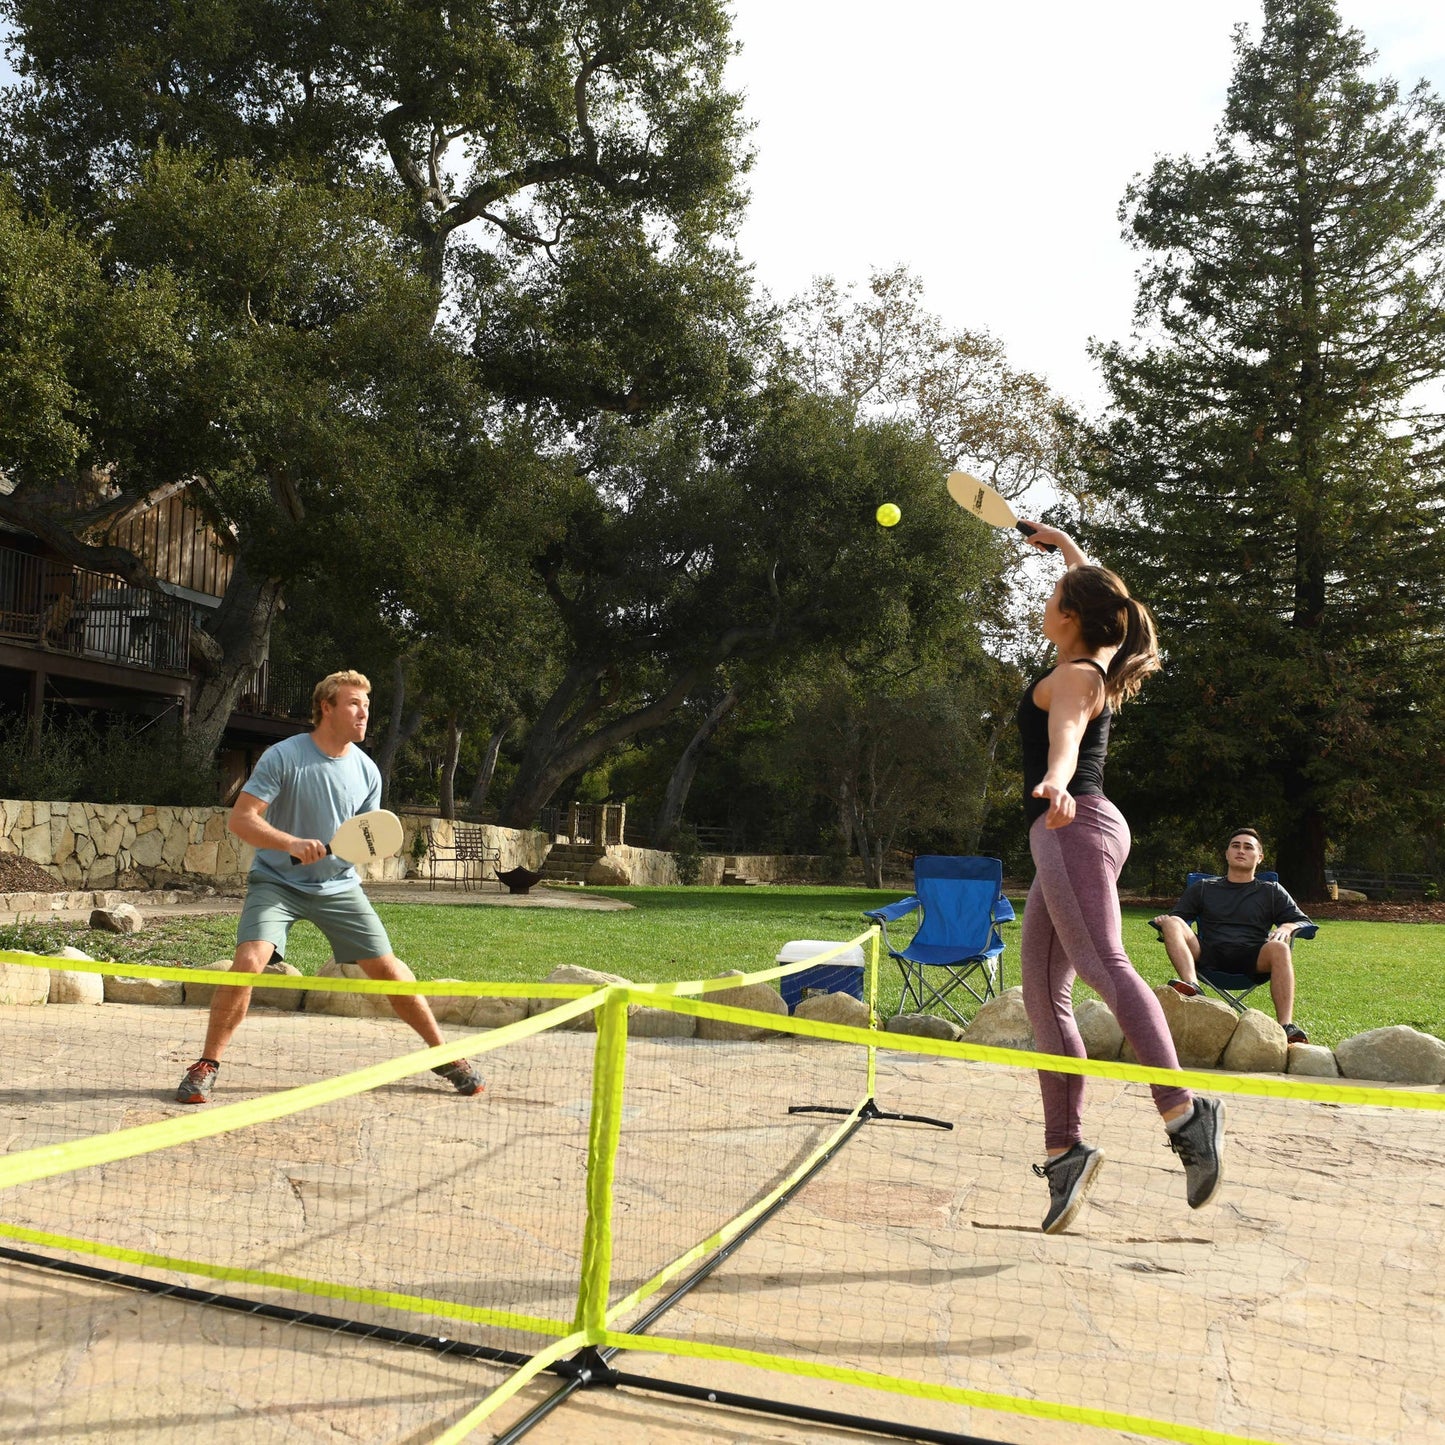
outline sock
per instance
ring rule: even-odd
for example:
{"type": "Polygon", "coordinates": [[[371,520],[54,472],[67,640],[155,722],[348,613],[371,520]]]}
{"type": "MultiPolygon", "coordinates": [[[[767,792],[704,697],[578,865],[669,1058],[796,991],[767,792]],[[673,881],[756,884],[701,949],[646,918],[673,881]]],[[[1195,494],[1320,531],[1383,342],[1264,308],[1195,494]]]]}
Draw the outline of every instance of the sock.
{"type": "Polygon", "coordinates": [[[1175,1134],[1185,1127],[1194,1116],[1195,1107],[1192,1103],[1189,1112],[1165,1124],[1166,1130],[1169,1134],[1175,1134]]]}

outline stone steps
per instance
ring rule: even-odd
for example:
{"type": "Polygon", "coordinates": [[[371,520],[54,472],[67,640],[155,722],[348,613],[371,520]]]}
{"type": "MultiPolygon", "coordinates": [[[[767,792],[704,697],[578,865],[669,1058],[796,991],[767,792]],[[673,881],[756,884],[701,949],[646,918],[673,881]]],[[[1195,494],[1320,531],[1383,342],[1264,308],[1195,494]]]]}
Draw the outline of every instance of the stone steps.
{"type": "Polygon", "coordinates": [[[554,883],[584,884],[588,870],[606,853],[603,845],[578,844],[553,844],[542,866],[543,882],[554,883]]]}
{"type": "Polygon", "coordinates": [[[720,886],[754,887],[758,885],[758,880],[741,871],[736,856],[728,856],[724,858],[723,871],[720,881],[720,886]]]}

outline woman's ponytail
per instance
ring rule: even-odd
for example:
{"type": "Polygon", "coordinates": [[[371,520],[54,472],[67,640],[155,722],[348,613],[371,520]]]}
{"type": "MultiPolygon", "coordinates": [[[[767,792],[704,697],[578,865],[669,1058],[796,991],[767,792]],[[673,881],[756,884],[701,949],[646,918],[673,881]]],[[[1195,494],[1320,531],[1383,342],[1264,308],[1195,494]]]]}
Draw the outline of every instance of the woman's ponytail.
{"type": "Polygon", "coordinates": [[[1146,607],[1135,598],[1126,595],[1123,603],[1126,615],[1124,642],[1109,664],[1105,685],[1111,706],[1117,707],[1137,694],[1145,678],[1160,668],[1156,629],[1152,616],[1146,607]]]}
{"type": "Polygon", "coordinates": [[[1092,649],[1118,648],[1106,673],[1105,688],[1110,707],[1117,707],[1137,694],[1145,677],[1160,669],[1156,629],[1150,611],[1131,595],[1120,577],[1108,569],[1094,564],[1071,568],[1064,576],[1058,605],[1078,618],[1082,640],[1092,649]]]}

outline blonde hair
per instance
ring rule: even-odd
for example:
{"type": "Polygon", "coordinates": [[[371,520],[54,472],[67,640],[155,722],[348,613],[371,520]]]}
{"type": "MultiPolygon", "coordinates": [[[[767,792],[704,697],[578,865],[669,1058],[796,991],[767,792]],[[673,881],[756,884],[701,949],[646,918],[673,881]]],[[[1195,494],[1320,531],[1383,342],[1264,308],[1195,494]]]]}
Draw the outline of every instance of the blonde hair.
{"type": "Polygon", "coordinates": [[[317,683],[313,691],[311,719],[313,727],[319,726],[322,720],[324,704],[333,702],[342,687],[350,686],[359,688],[369,694],[372,686],[366,676],[354,670],[344,670],[329,674],[317,683]]]}
{"type": "Polygon", "coordinates": [[[1154,620],[1146,607],[1130,595],[1124,582],[1112,571],[1096,564],[1072,567],[1064,574],[1058,606],[1078,618],[1081,640],[1092,649],[1118,647],[1106,673],[1105,690],[1110,706],[1117,707],[1137,693],[1145,677],[1161,668],[1154,620]]]}

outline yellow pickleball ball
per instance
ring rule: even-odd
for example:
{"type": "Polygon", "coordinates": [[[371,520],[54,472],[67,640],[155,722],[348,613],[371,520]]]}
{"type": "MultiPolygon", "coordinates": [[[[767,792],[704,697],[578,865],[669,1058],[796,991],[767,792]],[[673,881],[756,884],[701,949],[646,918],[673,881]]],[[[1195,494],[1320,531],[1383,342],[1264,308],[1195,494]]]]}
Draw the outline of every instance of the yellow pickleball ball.
{"type": "Polygon", "coordinates": [[[879,506],[876,513],[876,520],[882,527],[893,527],[901,520],[901,510],[896,504],[889,502],[879,506]]]}

